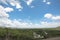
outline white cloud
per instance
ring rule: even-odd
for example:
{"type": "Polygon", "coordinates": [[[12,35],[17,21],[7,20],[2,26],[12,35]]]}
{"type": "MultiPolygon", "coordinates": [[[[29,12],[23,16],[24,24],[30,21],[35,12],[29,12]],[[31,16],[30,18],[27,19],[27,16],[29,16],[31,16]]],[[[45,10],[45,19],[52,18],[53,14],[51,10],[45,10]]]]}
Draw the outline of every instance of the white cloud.
{"type": "Polygon", "coordinates": [[[44,17],[49,19],[56,20],[60,20],[60,16],[55,16],[50,13],[48,13],[44,15],[44,17]]]}
{"type": "MultiPolygon", "coordinates": [[[[59,23],[60,25],[60,22],[40,22],[40,24],[35,24],[31,22],[30,23],[26,22],[21,22],[17,20],[4,19],[0,19],[0,26],[8,27],[13,28],[53,28],[58,26],[60,26],[59,23]],[[2,21],[1,22],[1,20],[2,20],[2,21]]],[[[22,19],[22,21],[23,21],[23,20],[22,19]]]]}
{"type": "Polygon", "coordinates": [[[44,17],[49,18],[53,17],[52,16],[52,14],[48,13],[44,15],[44,17]]]}
{"type": "Polygon", "coordinates": [[[44,28],[53,28],[59,26],[60,26],[60,22],[41,22],[41,27],[44,28]]]}
{"type": "Polygon", "coordinates": [[[18,9],[23,9],[23,7],[22,7],[20,2],[17,0],[0,0],[0,2],[4,4],[8,4],[8,3],[12,6],[14,6],[18,9]]]}
{"type": "Polygon", "coordinates": [[[53,16],[52,19],[56,20],[60,20],[60,16],[53,16]]]}
{"type": "Polygon", "coordinates": [[[43,2],[46,2],[48,0],[43,0],[43,2]]]}
{"type": "Polygon", "coordinates": [[[15,5],[16,1],[14,0],[10,0],[9,2],[12,6],[16,6],[16,3],[15,5]]]}
{"type": "Polygon", "coordinates": [[[10,16],[5,12],[4,8],[5,9],[4,7],[0,5],[0,18],[6,18],[10,16]]]}
{"type": "MultiPolygon", "coordinates": [[[[5,26],[9,24],[10,22],[9,18],[8,20],[9,15],[5,10],[5,9],[1,4],[0,7],[0,26],[5,26]]],[[[11,12],[10,10],[9,12],[11,12]]]]}
{"type": "Polygon", "coordinates": [[[43,2],[49,5],[52,3],[48,0],[43,0],[43,2]]]}
{"type": "Polygon", "coordinates": [[[34,1],[32,0],[25,0],[25,1],[28,6],[32,4],[31,3],[34,1]]]}
{"type": "Polygon", "coordinates": [[[23,9],[23,7],[18,3],[16,3],[16,8],[19,9],[23,9]]]}
{"type": "Polygon", "coordinates": [[[9,4],[10,3],[13,7],[14,6],[18,9],[23,9],[23,8],[18,0],[10,0],[9,4]]]}
{"type": "Polygon", "coordinates": [[[13,8],[7,7],[4,9],[6,12],[10,12],[13,11],[13,8]]]}
{"type": "MultiPolygon", "coordinates": [[[[18,0],[0,0],[0,2],[7,5],[8,3],[12,6],[15,6],[20,12],[23,8],[23,6],[22,6],[20,1],[18,0]]],[[[28,6],[32,4],[31,3],[34,1],[32,0],[24,0],[24,1],[28,6]]],[[[31,6],[32,9],[34,6],[31,6]]]]}
{"type": "Polygon", "coordinates": [[[52,3],[50,2],[46,2],[46,4],[50,5],[52,3]]]}

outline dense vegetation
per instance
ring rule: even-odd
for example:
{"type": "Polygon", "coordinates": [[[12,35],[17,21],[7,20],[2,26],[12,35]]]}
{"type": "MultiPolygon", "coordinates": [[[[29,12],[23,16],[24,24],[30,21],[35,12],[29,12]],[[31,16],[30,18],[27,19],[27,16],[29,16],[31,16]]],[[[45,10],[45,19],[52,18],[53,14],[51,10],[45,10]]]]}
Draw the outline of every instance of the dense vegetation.
{"type": "Polygon", "coordinates": [[[6,39],[13,40],[41,40],[39,39],[35,39],[33,36],[33,32],[36,32],[37,34],[41,34],[40,35],[48,38],[49,37],[55,37],[60,36],[60,30],[56,30],[56,28],[52,28],[44,29],[16,29],[4,28],[0,28],[0,39],[3,40],[3,39],[6,40],[4,39],[8,40],[6,39]],[[44,31],[45,32],[49,33],[47,34],[49,35],[45,35],[44,31]]]}

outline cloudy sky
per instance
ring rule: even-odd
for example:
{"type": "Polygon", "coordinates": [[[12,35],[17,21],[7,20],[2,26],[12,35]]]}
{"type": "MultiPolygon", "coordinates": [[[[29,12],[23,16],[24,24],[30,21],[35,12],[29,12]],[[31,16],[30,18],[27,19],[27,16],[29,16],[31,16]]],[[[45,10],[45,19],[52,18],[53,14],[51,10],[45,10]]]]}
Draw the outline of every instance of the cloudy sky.
{"type": "Polygon", "coordinates": [[[0,0],[0,25],[1,27],[5,27],[18,28],[51,28],[55,27],[60,26],[60,0],[0,0]]]}

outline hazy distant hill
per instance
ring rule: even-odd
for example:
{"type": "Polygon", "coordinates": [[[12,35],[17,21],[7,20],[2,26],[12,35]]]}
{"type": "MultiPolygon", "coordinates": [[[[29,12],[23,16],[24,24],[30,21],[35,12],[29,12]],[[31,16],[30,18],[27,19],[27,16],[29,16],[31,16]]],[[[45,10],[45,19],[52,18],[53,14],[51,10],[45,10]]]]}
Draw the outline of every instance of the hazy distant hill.
{"type": "Polygon", "coordinates": [[[55,28],[58,30],[60,30],[60,26],[59,26],[55,28]]]}
{"type": "Polygon", "coordinates": [[[60,28],[60,26],[56,27],[59,28],[60,28]]]}

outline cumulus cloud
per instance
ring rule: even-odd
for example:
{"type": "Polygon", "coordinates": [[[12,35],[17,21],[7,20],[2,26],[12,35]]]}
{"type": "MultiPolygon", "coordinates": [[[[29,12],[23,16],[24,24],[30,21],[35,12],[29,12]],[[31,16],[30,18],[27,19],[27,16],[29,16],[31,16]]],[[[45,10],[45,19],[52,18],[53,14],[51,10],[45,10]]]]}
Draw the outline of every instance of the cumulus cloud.
{"type": "Polygon", "coordinates": [[[50,2],[46,2],[46,4],[50,5],[52,3],[50,2]]]}
{"type": "Polygon", "coordinates": [[[12,6],[14,6],[18,9],[23,9],[23,7],[22,7],[20,2],[17,0],[0,0],[0,2],[4,4],[8,4],[8,3],[12,6]]]}
{"type": "Polygon", "coordinates": [[[53,16],[52,19],[56,20],[60,20],[60,16],[53,16]]]}
{"type": "Polygon", "coordinates": [[[2,5],[0,5],[0,26],[6,26],[6,24],[8,24],[10,22],[8,18],[9,18],[9,14],[7,12],[11,12],[11,11],[5,11],[5,8],[2,5]],[[9,22],[7,23],[7,22],[9,22]]]}
{"type": "MultiPolygon", "coordinates": [[[[22,6],[20,1],[18,0],[0,0],[0,3],[6,4],[7,6],[8,2],[11,6],[15,6],[17,10],[18,9],[20,12],[23,8],[23,6],[22,6]]],[[[34,1],[32,0],[24,0],[24,1],[28,6],[32,4],[31,3],[34,1]]],[[[33,8],[33,6],[30,7],[33,8]]]]}
{"type": "Polygon", "coordinates": [[[52,3],[48,0],[43,0],[43,2],[49,5],[52,3]]]}
{"type": "Polygon", "coordinates": [[[5,12],[4,8],[5,9],[4,7],[0,5],[0,18],[6,18],[10,16],[5,12]]]}
{"type": "Polygon", "coordinates": [[[32,0],[25,0],[25,1],[28,6],[32,4],[31,3],[34,1],[32,0]]]}
{"type": "Polygon", "coordinates": [[[46,2],[48,0],[43,0],[43,2],[46,2]]]}
{"type": "Polygon", "coordinates": [[[52,16],[52,14],[48,13],[44,15],[44,17],[49,18],[53,17],[52,16]]]}
{"type": "Polygon", "coordinates": [[[60,20],[60,16],[55,16],[50,13],[48,13],[44,15],[44,17],[49,19],[56,20],[60,20]]]}
{"type": "Polygon", "coordinates": [[[9,2],[12,6],[16,6],[17,9],[23,9],[23,8],[18,0],[10,0],[10,2],[9,2]]]}
{"type": "Polygon", "coordinates": [[[15,5],[16,1],[14,0],[10,0],[9,2],[12,6],[16,6],[16,3],[15,5]]]}
{"type": "Polygon", "coordinates": [[[7,7],[4,9],[6,12],[10,12],[13,11],[13,8],[7,7]]]}
{"type": "Polygon", "coordinates": [[[60,22],[46,22],[42,21],[40,26],[43,28],[53,28],[59,26],[60,26],[60,22]]]}

